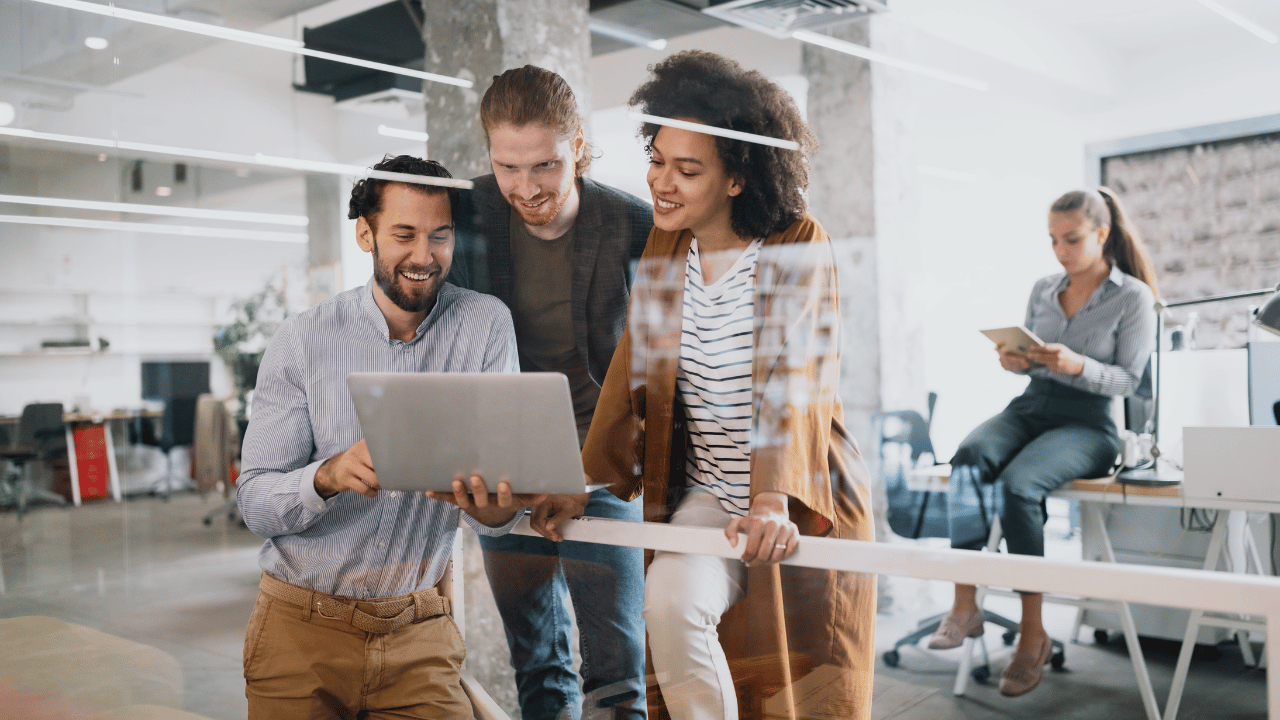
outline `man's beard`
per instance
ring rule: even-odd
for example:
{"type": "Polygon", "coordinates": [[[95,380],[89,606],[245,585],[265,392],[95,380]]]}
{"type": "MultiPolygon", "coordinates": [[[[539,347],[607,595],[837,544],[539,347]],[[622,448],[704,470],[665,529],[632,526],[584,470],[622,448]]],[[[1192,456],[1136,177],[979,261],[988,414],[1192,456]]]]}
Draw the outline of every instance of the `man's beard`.
{"type": "Polygon", "coordinates": [[[421,312],[429,309],[434,305],[438,292],[443,280],[440,265],[433,264],[426,266],[412,265],[402,262],[394,268],[389,267],[381,261],[378,250],[378,245],[375,237],[373,252],[375,282],[389,299],[403,311],[412,313],[421,312]],[[434,284],[429,278],[426,286],[420,291],[408,290],[400,284],[400,271],[405,271],[417,274],[436,273],[434,284]]]}
{"type": "Polygon", "coordinates": [[[526,225],[535,227],[548,224],[557,217],[569,198],[569,192],[556,192],[548,195],[543,205],[532,211],[524,206],[524,202],[511,195],[507,198],[510,204],[516,209],[522,220],[526,225]]]}

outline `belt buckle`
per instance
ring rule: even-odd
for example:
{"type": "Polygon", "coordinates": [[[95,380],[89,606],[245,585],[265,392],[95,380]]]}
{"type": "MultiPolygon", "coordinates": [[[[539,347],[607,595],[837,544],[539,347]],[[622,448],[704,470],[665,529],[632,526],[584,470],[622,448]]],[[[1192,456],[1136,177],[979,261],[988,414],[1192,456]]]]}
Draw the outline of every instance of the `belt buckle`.
{"type": "Polygon", "coordinates": [[[316,601],[316,612],[322,617],[327,619],[338,620],[344,619],[340,616],[330,616],[324,613],[322,609],[322,605],[323,599],[321,599],[316,601]]]}

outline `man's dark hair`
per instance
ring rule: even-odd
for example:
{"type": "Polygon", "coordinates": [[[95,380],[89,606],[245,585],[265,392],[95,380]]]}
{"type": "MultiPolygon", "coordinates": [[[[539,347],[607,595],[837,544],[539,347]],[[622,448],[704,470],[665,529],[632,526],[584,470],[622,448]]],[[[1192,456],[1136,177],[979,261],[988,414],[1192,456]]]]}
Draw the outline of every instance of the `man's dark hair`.
{"type": "MultiPolygon", "coordinates": [[[[693,50],[678,53],[650,67],[651,78],[634,92],[628,103],[644,113],[667,118],[695,120],[711,126],[798,142],[798,151],[720,137],[714,139],[727,175],[743,179],[743,192],[731,199],[731,222],[734,232],[744,237],[765,237],[785,229],[806,213],[805,193],[808,186],[809,155],[818,143],[789,94],[758,71],[748,71],[735,61],[709,52],[693,50]]],[[[660,126],[645,122],[639,131],[649,152],[660,126]]]]}
{"type": "MultiPolygon", "coordinates": [[[[371,225],[375,227],[375,217],[382,209],[382,197],[384,188],[389,184],[397,181],[371,177],[357,181],[353,186],[349,203],[349,219],[364,217],[371,225]]],[[[440,163],[407,155],[393,156],[387,155],[380,162],[373,166],[372,170],[386,172],[441,178],[450,178],[454,177],[440,163]]],[[[403,182],[404,185],[428,194],[445,193],[448,197],[452,216],[456,219],[460,197],[459,190],[455,188],[445,188],[440,186],[403,182]]]]}

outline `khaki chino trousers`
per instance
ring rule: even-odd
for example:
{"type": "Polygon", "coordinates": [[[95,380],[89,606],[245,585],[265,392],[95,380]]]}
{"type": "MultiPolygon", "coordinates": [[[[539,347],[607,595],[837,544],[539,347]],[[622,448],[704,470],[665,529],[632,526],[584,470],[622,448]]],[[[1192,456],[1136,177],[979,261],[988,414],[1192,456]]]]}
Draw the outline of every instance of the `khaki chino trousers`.
{"type": "Polygon", "coordinates": [[[450,614],[435,616],[388,633],[371,633],[259,592],[248,626],[244,651],[244,671],[250,720],[428,718],[432,720],[472,718],[471,705],[461,685],[460,670],[466,652],[461,635],[450,614]]]}

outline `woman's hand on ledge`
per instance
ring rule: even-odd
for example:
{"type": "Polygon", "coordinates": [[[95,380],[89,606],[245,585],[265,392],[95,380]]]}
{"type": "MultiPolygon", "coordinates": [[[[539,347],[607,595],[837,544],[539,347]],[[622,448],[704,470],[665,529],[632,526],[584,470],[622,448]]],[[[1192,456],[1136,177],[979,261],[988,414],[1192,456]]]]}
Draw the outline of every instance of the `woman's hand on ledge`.
{"type": "Polygon", "coordinates": [[[746,565],[768,564],[777,563],[792,556],[798,548],[800,536],[796,525],[790,520],[788,512],[788,495],[776,492],[761,492],[752,499],[748,516],[733,519],[724,531],[732,547],[737,548],[740,540],[739,533],[747,534],[746,542],[741,559],[746,565]]]}
{"type": "Polygon", "coordinates": [[[1027,354],[1027,359],[1034,363],[1042,365],[1050,371],[1068,375],[1080,375],[1084,368],[1084,358],[1080,355],[1061,343],[1049,343],[1041,347],[1030,349],[1027,354]]]}

